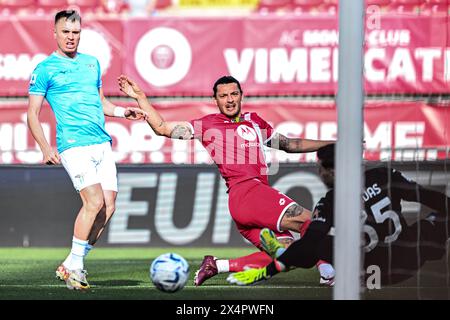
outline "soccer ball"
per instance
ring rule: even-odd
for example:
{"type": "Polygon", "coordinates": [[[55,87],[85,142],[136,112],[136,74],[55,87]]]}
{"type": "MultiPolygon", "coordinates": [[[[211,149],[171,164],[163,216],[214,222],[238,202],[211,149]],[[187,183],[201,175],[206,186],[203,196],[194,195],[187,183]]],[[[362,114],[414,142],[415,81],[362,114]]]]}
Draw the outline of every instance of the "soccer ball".
{"type": "Polygon", "coordinates": [[[166,253],[157,257],[152,263],[150,267],[150,279],[157,288],[162,291],[172,293],[182,289],[185,285],[189,277],[189,265],[183,257],[175,253],[166,253]]]}

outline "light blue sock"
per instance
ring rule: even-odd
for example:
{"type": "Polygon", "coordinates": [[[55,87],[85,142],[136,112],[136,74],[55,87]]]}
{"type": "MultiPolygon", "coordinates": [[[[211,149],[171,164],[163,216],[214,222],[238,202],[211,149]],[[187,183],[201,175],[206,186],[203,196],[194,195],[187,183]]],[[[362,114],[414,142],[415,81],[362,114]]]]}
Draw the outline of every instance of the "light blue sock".
{"type": "Polygon", "coordinates": [[[71,255],[71,260],[69,269],[71,270],[84,269],[84,257],[86,253],[86,246],[88,245],[88,241],[86,240],[82,240],[78,239],[75,237],[73,237],[71,255]]]}
{"type": "Polygon", "coordinates": [[[86,246],[85,251],[85,255],[86,257],[88,253],[93,249],[93,245],[92,245],[88,243],[86,246]]]}

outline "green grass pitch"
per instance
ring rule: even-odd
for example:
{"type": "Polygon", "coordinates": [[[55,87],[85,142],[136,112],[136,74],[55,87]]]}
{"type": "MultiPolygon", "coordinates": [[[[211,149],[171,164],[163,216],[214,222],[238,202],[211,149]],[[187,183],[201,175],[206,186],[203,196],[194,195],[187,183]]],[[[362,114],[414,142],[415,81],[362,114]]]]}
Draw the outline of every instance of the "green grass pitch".
{"type": "MultiPolygon", "coordinates": [[[[319,286],[319,275],[316,269],[297,269],[287,273],[282,273],[271,279],[257,285],[242,287],[230,285],[225,281],[227,274],[221,274],[208,280],[200,287],[193,286],[193,276],[205,254],[212,254],[221,258],[230,258],[242,256],[255,251],[250,248],[95,248],[84,261],[89,273],[88,279],[92,288],[87,292],[69,291],[63,282],[56,280],[54,271],[68,253],[68,248],[0,248],[0,300],[106,300],[303,300],[332,300],[333,289],[319,286]],[[156,256],[166,252],[176,252],[186,258],[190,265],[190,275],[188,283],[183,290],[172,294],[159,291],[154,287],[149,278],[149,265],[156,256]]],[[[429,298],[426,293],[440,294],[437,298],[450,299],[449,287],[440,285],[427,288],[417,288],[417,281],[413,280],[394,287],[377,290],[366,290],[362,297],[366,299],[414,299],[429,298]]]]}
{"type": "Polygon", "coordinates": [[[203,255],[208,254],[226,258],[236,257],[252,253],[253,249],[239,248],[103,248],[95,248],[85,260],[85,266],[88,271],[88,279],[92,288],[87,292],[79,292],[66,289],[64,282],[56,280],[54,273],[56,268],[66,256],[68,249],[54,248],[0,248],[0,300],[31,299],[43,299],[47,300],[58,299],[113,299],[184,300],[230,300],[237,299],[242,300],[279,299],[331,299],[332,289],[318,286],[318,273],[315,269],[307,270],[296,270],[281,275],[257,286],[243,287],[229,285],[226,281],[226,274],[221,274],[208,280],[200,287],[194,287],[193,282],[194,274],[201,262],[203,255]],[[149,278],[149,267],[152,260],[157,256],[166,252],[176,252],[186,258],[190,265],[190,273],[189,280],[184,289],[172,294],[159,291],[154,287],[149,278]]]}

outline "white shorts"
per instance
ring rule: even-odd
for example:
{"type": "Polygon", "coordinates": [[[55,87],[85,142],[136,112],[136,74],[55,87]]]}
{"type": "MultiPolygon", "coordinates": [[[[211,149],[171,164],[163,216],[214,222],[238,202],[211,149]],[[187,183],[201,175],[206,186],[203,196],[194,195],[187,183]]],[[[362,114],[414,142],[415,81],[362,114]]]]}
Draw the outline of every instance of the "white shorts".
{"type": "Polygon", "coordinates": [[[100,183],[103,190],[118,191],[117,182],[117,172],[110,142],[105,142],[105,143],[79,147],[75,147],[65,150],[60,154],[62,164],[69,175],[75,188],[78,192],[88,186],[100,183]]]}

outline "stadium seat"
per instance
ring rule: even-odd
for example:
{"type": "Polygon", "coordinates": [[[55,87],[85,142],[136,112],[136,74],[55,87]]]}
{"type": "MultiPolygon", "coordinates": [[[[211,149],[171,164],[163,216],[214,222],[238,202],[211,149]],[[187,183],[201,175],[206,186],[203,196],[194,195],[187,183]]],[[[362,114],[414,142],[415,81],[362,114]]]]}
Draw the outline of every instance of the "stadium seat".
{"type": "Polygon", "coordinates": [[[450,13],[450,0],[423,0],[424,3],[422,4],[421,9],[421,14],[426,15],[449,15],[450,13]]]}
{"type": "Polygon", "coordinates": [[[99,7],[102,12],[113,15],[117,14],[121,14],[126,12],[129,10],[129,6],[127,1],[123,0],[100,0],[100,5],[99,7]]]}
{"type": "Polygon", "coordinates": [[[18,7],[25,7],[30,5],[34,5],[35,1],[36,0],[0,0],[0,5],[1,7],[5,6],[18,7]]]}
{"type": "Polygon", "coordinates": [[[424,0],[392,0],[392,3],[390,7],[391,8],[390,12],[391,11],[402,14],[406,13],[409,14],[413,13],[414,14],[419,14],[420,12],[421,5],[422,5],[424,0]]]}
{"type": "Polygon", "coordinates": [[[59,8],[67,6],[70,4],[68,0],[37,0],[37,4],[40,6],[50,8],[59,8]]]}
{"type": "Polygon", "coordinates": [[[426,3],[427,4],[437,4],[446,5],[450,5],[450,0],[424,0],[422,1],[426,3]]]}
{"type": "Polygon", "coordinates": [[[68,0],[69,3],[80,7],[81,8],[94,8],[100,5],[100,0],[68,0]]]}
{"type": "Polygon", "coordinates": [[[36,0],[36,14],[39,15],[49,15],[53,16],[56,12],[66,9],[70,6],[67,0],[36,0]]]}
{"type": "Polygon", "coordinates": [[[35,5],[35,0],[0,0],[0,11],[2,15],[17,14],[26,13],[30,12],[35,5]]]}
{"type": "Polygon", "coordinates": [[[39,10],[40,11],[44,11],[45,13],[52,14],[57,11],[66,9],[69,5],[69,4],[68,0],[36,0],[36,4],[39,10]]]}
{"type": "Polygon", "coordinates": [[[416,5],[420,4],[425,0],[392,0],[393,3],[401,5],[416,5]]]}
{"type": "Polygon", "coordinates": [[[387,5],[391,3],[391,0],[366,0],[366,5],[387,5]]]}
{"type": "Polygon", "coordinates": [[[391,0],[366,0],[366,7],[368,8],[372,6],[377,6],[379,11],[380,12],[384,12],[382,13],[389,11],[391,3],[391,0]]]}
{"type": "Polygon", "coordinates": [[[289,6],[290,4],[290,0],[260,0],[257,7],[257,11],[263,14],[275,12],[283,10],[290,10],[289,6]]]}
{"type": "Polygon", "coordinates": [[[323,10],[325,13],[332,14],[337,14],[338,10],[339,0],[324,0],[323,10]]]}
{"type": "Polygon", "coordinates": [[[69,8],[71,8],[75,9],[80,12],[80,14],[92,13],[96,11],[100,5],[100,0],[68,0],[69,4],[69,8]]]}
{"type": "Polygon", "coordinates": [[[308,14],[315,13],[322,11],[321,5],[323,5],[324,1],[325,0],[291,0],[289,6],[291,10],[292,11],[297,14],[301,14],[306,13],[308,14]]]}

